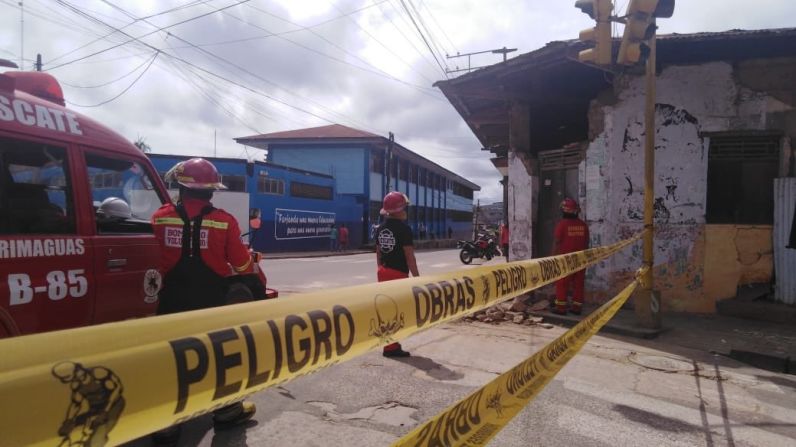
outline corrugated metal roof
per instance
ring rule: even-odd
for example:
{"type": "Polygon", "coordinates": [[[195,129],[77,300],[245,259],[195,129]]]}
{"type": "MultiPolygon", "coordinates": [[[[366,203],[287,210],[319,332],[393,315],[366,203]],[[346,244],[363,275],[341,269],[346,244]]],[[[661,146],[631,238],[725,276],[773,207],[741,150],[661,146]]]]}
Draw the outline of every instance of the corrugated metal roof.
{"type": "Polygon", "coordinates": [[[337,124],[332,125],[278,132],[236,138],[237,141],[256,140],[266,141],[272,139],[322,139],[339,138],[352,139],[365,138],[369,139],[376,138],[381,138],[380,136],[364,131],[337,124]]]}

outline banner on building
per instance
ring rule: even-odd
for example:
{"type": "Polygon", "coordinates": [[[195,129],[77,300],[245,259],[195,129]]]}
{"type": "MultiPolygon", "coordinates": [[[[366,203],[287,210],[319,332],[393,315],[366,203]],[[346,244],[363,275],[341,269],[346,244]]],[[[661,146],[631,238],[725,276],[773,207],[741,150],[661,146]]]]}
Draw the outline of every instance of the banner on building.
{"type": "Polygon", "coordinates": [[[329,238],[331,230],[331,226],[335,224],[335,213],[313,211],[276,208],[274,221],[275,225],[275,229],[274,236],[276,240],[304,239],[309,238],[329,238]]]}

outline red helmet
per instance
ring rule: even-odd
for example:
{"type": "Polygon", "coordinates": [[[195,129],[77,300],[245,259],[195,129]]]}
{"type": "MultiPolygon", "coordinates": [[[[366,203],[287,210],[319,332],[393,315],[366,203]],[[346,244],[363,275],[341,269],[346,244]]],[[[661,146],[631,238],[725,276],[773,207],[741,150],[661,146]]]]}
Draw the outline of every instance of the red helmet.
{"type": "Polygon", "coordinates": [[[560,207],[561,211],[570,214],[576,214],[580,211],[578,203],[574,199],[570,198],[566,198],[561,202],[560,207]]]}
{"type": "Polygon", "coordinates": [[[397,213],[404,210],[410,203],[409,198],[404,194],[400,192],[394,191],[389,193],[384,197],[383,202],[383,206],[381,210],[380,209],[380,214],[384,215],[397,213]]]}
{"type": "Polygon", "coordinates": [[[175,181],[185,188],[203,190],[211,190],[228,189],[221,183],[218,172],[212,163],[202,158],[193,158],[178,163],[168,171],[165,177],[166,182],[175,181]]]}

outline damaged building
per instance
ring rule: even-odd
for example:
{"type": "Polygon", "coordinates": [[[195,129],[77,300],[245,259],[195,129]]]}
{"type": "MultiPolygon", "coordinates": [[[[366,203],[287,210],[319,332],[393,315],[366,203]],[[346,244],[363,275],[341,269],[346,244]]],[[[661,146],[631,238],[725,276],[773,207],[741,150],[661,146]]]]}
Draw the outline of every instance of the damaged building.
{"type": "MultiPolygon", "coordinates": [[[[767,30],[665,35],[658,37],[655,169],[655,286],[661,293],[664,311],[715,312],[717,301],[734,297],[739,286],[776,283],[776,299],[792,304],[796,301],[796,250],[785,250],[796,194],[794,151],[796,140],[796,29],[767,30]]],[[[511,229],[510,254],[512,260],[552,255],[552,231],[560,215],[558,205],[565,196],[576,198],[590,227],[592,246],[611,244],[643,230],[644,70],[642,66],[608,70],[578,62],[577,53],[586,47],[579,41],[557,42],[507,61],[437,84],[471,129],[504,177],[504,201],[511,229]]],[[[586,301],[603,302],[628,282],[642,261],[641,243],[588,270],[586,301]]],[[[614,40],[614,53],[620,41],[614,40]]]]}

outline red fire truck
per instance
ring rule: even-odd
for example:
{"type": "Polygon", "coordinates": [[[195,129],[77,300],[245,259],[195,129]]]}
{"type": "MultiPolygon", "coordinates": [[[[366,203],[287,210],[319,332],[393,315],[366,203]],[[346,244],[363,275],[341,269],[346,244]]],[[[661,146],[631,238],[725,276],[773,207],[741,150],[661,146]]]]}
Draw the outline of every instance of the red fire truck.
{"type": "MultiPolygon", "coordinates": [[[[152,213],[171,198],[148,158],[135,146],[115,132],[87,117],[66,108],[61,87],[51,75],[39,72],[6,71],[0,74],[0,338],[109,322],[154,315],[163,275],[158,269],[160,252],[149,221],[152,213]]],[[[230,275],[230,302],[276,297],[276,291],[266,288],[266,276],[258,269],[253,275],[230,275]]],[[[0,59],[0,66],[16,68],[12,63],[0,59]]]]}

